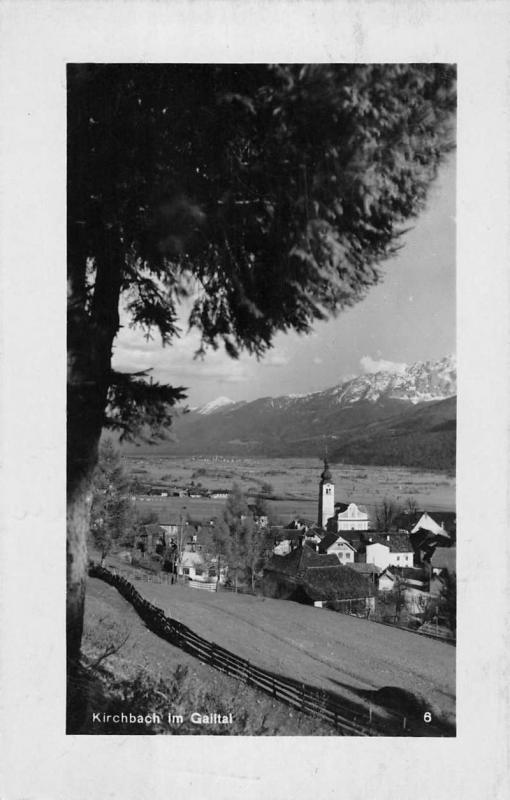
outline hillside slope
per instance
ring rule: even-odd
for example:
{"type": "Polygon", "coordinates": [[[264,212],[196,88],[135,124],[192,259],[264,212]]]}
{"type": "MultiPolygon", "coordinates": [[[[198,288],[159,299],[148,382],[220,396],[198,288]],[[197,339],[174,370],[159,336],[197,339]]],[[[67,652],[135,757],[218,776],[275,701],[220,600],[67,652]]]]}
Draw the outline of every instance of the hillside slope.
{"type": "Polygon", "coordinates": [[[425,697],[431,705],[452,718],[455,714],[455,648],[409,632],[325,610],[321,610],[291,602],[226,593],[211,593],[180,586],[140,582],[136,589],[149,600],[196,632],[257,665],[314,685],[337,691],[347,698],[356,699],[358,690],[377,689],[388,685],[400,687],[425,697]]]}

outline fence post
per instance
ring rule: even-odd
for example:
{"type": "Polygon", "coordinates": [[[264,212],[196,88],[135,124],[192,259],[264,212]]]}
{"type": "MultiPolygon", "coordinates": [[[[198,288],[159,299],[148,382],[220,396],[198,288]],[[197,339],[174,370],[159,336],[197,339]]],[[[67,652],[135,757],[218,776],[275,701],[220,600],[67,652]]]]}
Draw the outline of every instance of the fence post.
{"type": "Polygon", "coordinates": [[[369,722],[371,725],[372,721],[372,705],[370,702],[369,707],[369,722]]]}
{"type": "Polygon", "coordinates": [[[403,719],[403,730],[406,730],[407,720],[407,719],[405,716],[403,719]]]}

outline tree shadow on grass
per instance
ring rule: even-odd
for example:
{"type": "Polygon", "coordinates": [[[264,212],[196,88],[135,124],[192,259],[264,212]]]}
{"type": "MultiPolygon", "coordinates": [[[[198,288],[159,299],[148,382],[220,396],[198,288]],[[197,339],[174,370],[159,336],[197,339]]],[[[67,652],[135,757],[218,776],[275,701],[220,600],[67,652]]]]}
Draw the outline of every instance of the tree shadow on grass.
{"type": "Polygon", "coordinates": [[[359,698],[359,705],[341,695],[331,692],[330,694],[337,698],[340,703],[356,707],[366,715],[368,710],[372,724],[378,728],[383,728],[388,735],[396,735],[442,737],[452,737],[456,735],[456,728],[453,716],[444,713],[434,704],[421,695],[396,686],[384,686],[375,690],[360,689],[329,677],[330,682],[339,687],[344,691],[359,698]]]}

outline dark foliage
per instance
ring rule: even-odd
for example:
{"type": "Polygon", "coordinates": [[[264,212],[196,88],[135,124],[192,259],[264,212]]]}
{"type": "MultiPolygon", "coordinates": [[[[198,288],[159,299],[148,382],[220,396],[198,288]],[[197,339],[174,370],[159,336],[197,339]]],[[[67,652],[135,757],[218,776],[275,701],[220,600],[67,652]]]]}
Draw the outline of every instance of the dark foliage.
{"type": "MultiPolygon", "coordinates": [[[[202,330],[203,346],[222,344],[235,357],[243,347],[260,355],[270,346],[275,332],[292,328],[306,333],[314,322],[358,301],[379,278],[378,264],[397,250],[403,223],[420,212],[442,156],[452,146],[451,115],[455,107],[454,68],[447,65],[208,65],[79,64],[68,67],[68,199],[71,343],[79,348],[81,339],[100,338],[104,325],[116,334],[118,297],[122,295],[131,323],[158,331],[167,344],[177,335],[177,306],[184,297],[194,295],[190,324],[202,330]]],[[[111,419],[126,431],[140,420],[126,386],[131,378],[109,375],[111,419]]],[[[143,410],[176,400],[174,394],[149,389],[143,410]]],[[[140,398],[141,385],[132,390],[140,398]]]]}

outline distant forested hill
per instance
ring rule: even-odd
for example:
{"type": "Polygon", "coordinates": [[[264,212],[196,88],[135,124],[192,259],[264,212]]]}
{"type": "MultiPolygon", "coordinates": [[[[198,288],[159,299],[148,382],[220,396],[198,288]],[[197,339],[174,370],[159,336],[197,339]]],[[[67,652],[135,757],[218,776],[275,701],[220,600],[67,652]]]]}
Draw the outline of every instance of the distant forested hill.
{"type": "Polygon", "coordinates": [[[332,453],[332,460],[339,460],[348,463],[415,467],[425,469],[454,470],[456,461],[456,396],[437,402],[424,403],[409,409],[404,413],[367,426],[364,430],[360,427],[351,431],[348,437],[332,453]]]}
{"type": "Polygon", "coordinates": [[[331,460],[335,462],[416,467],[426,469],[453,470],[455,466],[456,434],[456,396],[448,399],[411,405],[399,400],[386,400],[374,403],[363,402],[344,408],[328,409],[271,406],[267,399],[237,405],[210,415],[202,415],[192,412],[176,420],[172,430],[172,439],[153,446],[126,446],[127,452],[150,453],[161,455],[222,455],[282,457],[291,456],[322,456],[327,441],[331,460]]]}

